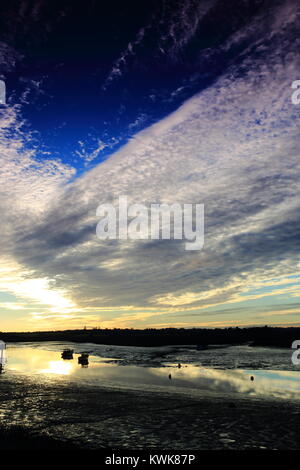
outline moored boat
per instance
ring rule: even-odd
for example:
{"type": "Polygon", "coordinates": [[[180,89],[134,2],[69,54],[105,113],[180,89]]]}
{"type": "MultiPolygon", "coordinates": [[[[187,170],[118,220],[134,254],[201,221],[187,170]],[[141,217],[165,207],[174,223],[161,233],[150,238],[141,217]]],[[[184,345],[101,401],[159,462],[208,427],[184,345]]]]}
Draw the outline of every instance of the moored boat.
{"type": "Polygon", "coordinates": [[[4,370],[4,367],[6,359],[5,357],[6,345],[4,341],[0,340],[0,372],[1,374],[4,370]]]}
{"type": "Polygon", "coordinates": [[[82,355],[78,357],[78,364],[81,364],[83,366],[87,366],[89,364],[88,357],[89,359],[89,354],[85,352],[81,354],[82,355]]]}
{"type": "Polygon", "coordinates": [[[74,351],[73,349],[64,349],[61,355],[62,359],[69,359],[67,360],[73,359],[73,355],[74,351]]]}

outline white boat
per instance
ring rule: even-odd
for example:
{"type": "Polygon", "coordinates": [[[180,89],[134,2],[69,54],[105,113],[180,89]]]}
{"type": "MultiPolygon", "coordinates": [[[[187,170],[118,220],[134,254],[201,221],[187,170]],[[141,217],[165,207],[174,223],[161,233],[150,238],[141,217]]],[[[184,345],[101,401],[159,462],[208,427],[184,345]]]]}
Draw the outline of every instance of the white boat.
{"type": "Polygon", "coordinates": [[[0,374],[3,371],[6,360],[6,345],[4,341],[0,340],[0,374]]]}

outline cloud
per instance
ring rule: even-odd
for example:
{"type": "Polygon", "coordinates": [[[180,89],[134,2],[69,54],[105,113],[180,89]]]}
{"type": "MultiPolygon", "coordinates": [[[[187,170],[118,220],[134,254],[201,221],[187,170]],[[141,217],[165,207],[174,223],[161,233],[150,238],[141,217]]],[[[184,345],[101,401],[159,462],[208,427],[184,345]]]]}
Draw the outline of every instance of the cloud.
{"type": "MultiPolygon", "coordinates": [[[[258,23],[252,58],[246,55],[238,65],[234,64],[215,83],[190,99],[169,116],[134,136],[130,142],[105,161],[70,183],[75,170],[55,160],[39,162],[31,151],[27,150],[17,127],[19,122],[15,109],[8,110],[5,116],[2,144],[5,165],[0,192],[2,215],[2,244],[5,254],[16,262],[20,268],[30,273],[30,279],[44,279],[42,289],[60,291],[76,308],[76,316],[81,309],[93,309],[94,321],[101,317],[105,325],[136,324],[165,314],[162,324],[168,324],[168,313],[182,311],[182,324],[187,308],[198,309],[199,321],[206,307],[255,298],[246,291],[268,279],[283,280],[292,273],[299,272],[299,153],[299,108],[291,104],[291,83],[297,76],[299,65],[298,45],[294,33],[299,21],[294,13],[292,22],[284,14],[282,18],[284,29],[269,20],[261,27],[258,23]],[[101,241],[96,238],[96,208],[101,203],[116,202],[120,195],[127,195],[129,202],[205,203],[205,246],[201,252],[186,252],[182,241],[101,241]],[[9,133],[12,125],[16,129],[13,139],[9,133]]],[[[290,14],[300,7],[291,2],[290,14]]],[[[241,323],[250,324],[253,320],[246,317],[241,323]]]]}
{"type": "Polygon", "coordinates": [[[139,29],[134,39],[128,43],[126,47],[115,61],[101,89],[106,90],[111,83],[116,80],[121,78],[135,63],[134,59],[140,55],[143,48],[144,43],[148,41],[151,45],[151,50],[154,57],[159,56],[163,56],[164,60],[176,62],[181,52],[191,40],[197,32],[200,22],[216,4],[218,0],[206,0],[199,2],[196,0],[188,0],[171,5],[164,0],[161,3],[159,10],[153,12],[152,16],[148,24],[139,29]],[[157,40],[152,45],[153,39],[153,35],[157,40]]]}
{"type": "Polygon", "coordinates": [[[200,2],[196,0],[190,0],[178,3],[177,8],[169,4],[164,0],[160,14],[160,18],[157,22],[160,26],[161,30],[158,45],[160,52],[164,54],[168,59],[177,60],[180,53],[192,39],[196,34],[201,22],[217,4],[217,0],[207,0],[200,2]]]}
{"type": "Polygon", "coordinates": [[[4,77],[4,75],[12,71],[15,67],[17,63],[22,57],[22,55],[15,50],[12,46],[2,41],[0,41],[0,63],[1,77],[4,77]]]}
{"type": "Polygon", "coordinates": [[[107,77],[102,87],[105,91],[112,81],[113,81],[117,78],[121,77],[126,69],[128,60],[135,55],[135,50],[140,44],[144,40],[145,33],[149,26],[140,29],[137,34],[135,38],[132,42],[129,42],[125,50],[121,54],[119,58],[115,61],[110,72],[107,77]]]}

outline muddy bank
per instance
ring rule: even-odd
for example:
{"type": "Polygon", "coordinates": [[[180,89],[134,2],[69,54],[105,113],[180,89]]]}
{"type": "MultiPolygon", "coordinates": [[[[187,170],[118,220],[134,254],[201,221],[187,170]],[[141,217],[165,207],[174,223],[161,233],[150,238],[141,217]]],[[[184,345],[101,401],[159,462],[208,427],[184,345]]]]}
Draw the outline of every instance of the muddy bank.
{"type": "Polygon", "coordinates": [[[12,426],[18,426],[34,434],[35,438],[43,439],[47,438],[49,443],[60,448],[74,446],[84,449],[195,449],[300,449],[299,434],[300,403],[294,401],[261,399],[249,397],[225,397],[219,394],[213,394],[206,396],[193,397],[152,392],[129,391],[78,385],[64,382],[54,384],[50,382],[33,380],[23,376],[4,376],[0,377],[0,408],[1,426],[9,431],[12,426]]]}

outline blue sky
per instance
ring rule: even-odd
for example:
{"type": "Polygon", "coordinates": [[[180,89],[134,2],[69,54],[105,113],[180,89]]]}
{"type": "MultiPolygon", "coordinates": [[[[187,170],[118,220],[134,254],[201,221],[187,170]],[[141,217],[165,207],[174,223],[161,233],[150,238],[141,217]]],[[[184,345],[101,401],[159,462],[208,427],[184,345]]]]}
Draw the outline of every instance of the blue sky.
{"type": "Polygon", "coordinates": [[[66,0],[60,3],[17,1],[1,8],[0,75],[7,85],[7,104],[0,109],[1,206],[0,307],[1,330],[30,330],[68,328],[87,326],[124,327],[283,325],[299,325],[299,119],[300,107],[291,103],[291,83],[299,78],[299,5],[294,0],[226,2],[219,0],[173,2],[161,0],[145,5],[112,1],[105,8],[92,1],[85,2],[85,9],[66,0]],[[133,203],[203,203],[205,207],[205,245],[200,252],[184,251],[184,241],[100,241],[96,236],[98,204],[117,201],[123,194],[133,203]]]}

